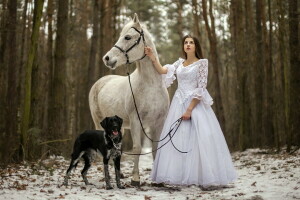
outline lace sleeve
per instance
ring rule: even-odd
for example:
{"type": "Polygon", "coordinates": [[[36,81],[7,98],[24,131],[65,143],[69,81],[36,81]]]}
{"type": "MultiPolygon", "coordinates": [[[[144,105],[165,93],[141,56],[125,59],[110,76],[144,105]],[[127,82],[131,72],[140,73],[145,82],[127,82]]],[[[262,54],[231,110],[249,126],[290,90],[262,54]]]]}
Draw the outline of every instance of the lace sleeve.
{"type": "Polygon", "coordinates": [[[213,100],[209,94],[206,88],[207,87],[208,69],[208,60],[206,59],[202,59],[199,63],[199,70],[197,76],[197,87],[194,91],[192,97],[200,100],[204,101],[205,104],[211,105],[213,104],[213,100]]]}
{"type": "Polygon", "coordinates": [[[167,88],[170,87],[170,86],[176,78],[175,76],[176,72],[176,70],[182,61],[182,60],[180,57],[175,63],[171,64],[164,65],[164,67],[166,67],[168,71],[167,70],[167,74],[163,74],[162,77],[163,77],[163,81],[165,85],[167,88]]]}

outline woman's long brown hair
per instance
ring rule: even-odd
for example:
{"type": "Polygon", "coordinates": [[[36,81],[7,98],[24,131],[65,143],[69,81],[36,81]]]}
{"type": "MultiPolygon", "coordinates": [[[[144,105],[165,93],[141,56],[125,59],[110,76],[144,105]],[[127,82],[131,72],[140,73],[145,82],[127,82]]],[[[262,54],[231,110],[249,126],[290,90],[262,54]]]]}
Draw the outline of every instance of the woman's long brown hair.
{"type": "Polygon", "coordinates": [[[186,38],[192,38],[194,42],[195,46],[195,56],[199,59],[203,59],[203,56],[201,46],[199,41],[196,37],[189,35],[187,35],[183,37],[182,42],[182,51],[185,58],[186,59],[187,59],[187,55],[185,51],[184,50],[184,43],[186,38]]]}

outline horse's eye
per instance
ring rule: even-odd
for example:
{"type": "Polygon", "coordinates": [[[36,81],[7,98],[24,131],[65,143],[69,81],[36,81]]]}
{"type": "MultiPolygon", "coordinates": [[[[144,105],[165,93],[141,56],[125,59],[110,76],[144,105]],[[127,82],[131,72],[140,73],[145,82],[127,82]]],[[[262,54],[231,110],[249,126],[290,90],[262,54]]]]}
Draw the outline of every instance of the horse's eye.
{"type": "Polygon", "coordinates": [[[131,38],[131,36],[127,35],[125,36],[125,40],[130,40],[131,38]]]}

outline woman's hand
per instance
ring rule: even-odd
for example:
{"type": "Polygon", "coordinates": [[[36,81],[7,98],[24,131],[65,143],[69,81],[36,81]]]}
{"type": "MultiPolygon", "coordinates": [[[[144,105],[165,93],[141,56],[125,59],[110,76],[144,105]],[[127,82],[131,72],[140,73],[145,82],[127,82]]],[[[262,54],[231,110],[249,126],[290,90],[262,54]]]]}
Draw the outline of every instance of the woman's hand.
{"type": "Polygon", "coordinates": [[[188,120],[191,119],[191,114],[192,112],[188,110],[182,115],[182,119],[184,120],[188,120]]]}
{"type": "Polygon", "coordinates": [[[144,52],[153,62],[155,60],[155,56],[154,55],[151,47],[146,47],[144,48],[144,52]]]}

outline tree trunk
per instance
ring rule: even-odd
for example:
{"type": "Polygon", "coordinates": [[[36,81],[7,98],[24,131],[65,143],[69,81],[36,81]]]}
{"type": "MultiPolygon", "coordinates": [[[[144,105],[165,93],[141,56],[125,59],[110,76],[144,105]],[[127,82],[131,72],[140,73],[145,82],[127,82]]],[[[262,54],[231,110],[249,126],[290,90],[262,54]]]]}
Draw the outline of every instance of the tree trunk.
{"type": "MultiPolygon", "coordinates": [[[[273,77],[273,65],[272,48],[273,42],[272,44],[273,36],[272,14],[271,11],[272,11],[271,4],[271,0],[268,0],[268,8],[269,28],[269,33],[268,37],[269,37],[268,45],[266,49],[267,50],[266,55],[267,58],[266,67],[265,79],[266,83],[266,103],[265,107],[267,112],[265,116],[265,120],[266,129],[265,127],[267,139],[266,137],[267,145],[270,146],[274,146],[275,142],[274,128],[273,119],[273,96],[274,98],[273,91],[274,80],[273,77]]],[[[266,30],[267,32],[267,27],[266,30]]]]}
{"type": "Polygon", "coordinates": [[[102,58],[111,47],[114,42],[112,37],[113,33],[112,28],[113,28],[111,24],[113,19],[112,16],[112,5],[114,1],[110,0],[102,0],[100,6],[101,13],[100,26],[100,46],[100,52],[99,56],[100,70],[100,77],[110,74],[110,70],[105,66],[102,60],[102,58]]]}
{"type": "Polygon", "coordinates": [[[182,14],[183,8],[183,4],[181,0],[176,0],[176,3],[178,15],[177,22],[178,26],[177,31],[180,38],[180,40],[184,37],[183,34],[183,21],[182,14]]]}
{"type": "Polygon", "coordinates": [[[99,0],[94,0],[93,20],[93,34],[91,40],[90,54],[89,58],[88,71],[88,77],[87,91],[89,91],[91,87],[96,81],[98,78],[98,73],[95,72],[97,71],[96,64],[96,58],[98,46],[99,30],[99,23],[100,19],[99,14],[99,0]]]}
{"type": "Polygon", "coordinates": [[[32,79],[32,70],[36,56],[37,47],[39,36],[39,29],[41,22],[43,7],[44,0],[35,0],[34,13],[34,21],[32,33],[31,38],[30,52],[29,53],[26,66],[25,88],[25,98],[24,109],[22,118],[21,131],[21,149],[22,155],[24,160],[27,159],[28,151],[28,133],[30,116],[31,108],[31,97],[32,85],[31,87],[32,79]]]}
{"type": "Polygon", "coordinates": [[[265,60],[263,49],[263,45],[262,14],[262,1],[264,0],[256,0],[256,43],[257,47],[256,62],[256,80],[255,84],[256,96],[256,122],[254,122],[258,125],[256,126],[257,130],[253,130],[257,133],[258,133],[257,138],[257,143],[261,148],[262,144],[262,114],[263,104],[262,106],[263,96],[263,72],[265,60]]]}
{"type": "MultiPolygon", "coordinates": [[[[10,147],[16,147],[18,138],[17,134],[18,120],[17,114],[18,112],[18,101],[19,93],[17,90],[18,66],[18,62],[17,51],[16,52],[17,46],[16,42],[17,20],[17,0],[8,1],[8,24],[7,29],[9,33],[7,36],[7,43],[8,63],[9,63],[8,68],[8,87],[6,97],[6,105],[7,103],[6,110],[6,131],[7,137],[6,142],[10,147]]],[[[11,158],[11,153],[14,152],[10,152],[8,158],[11,158]]],[[[7,148],[12,149],[14,148],[7,148]]]]}
{"type": "Polygon", "coordinates": [[[6,0],[2,1],[2,10],[0,22],[0,34],[1,32],[0,38],[1,36],[0,43],[0,97],[1,95],[0,102],[0,160],[4,160],[3,161],[7,160],[7,154],[3,152],[7,151],[6,150],[5,140],[6,142],[6,129],[5,131],[6,123],[6,104],[7,82],[7,59],[5,58],[7,31],[7,4],[6,0]]]}
{"type": "Polygon", "coordinates": [[[206,28],[208,35],[210,46],[210,51],[212,62],[211,61],[213,68],[213,74],[214,74],[213,78],[215,82],[215,90],[216,88],[215,96],[216,114],[219,118],[220,124],[224,132],[226,130],[225,125],[225,120],[223,107],[222,103],[221,92],[220,82],[219,71],[218,57],[217,46],[217,40],[215,30],[214,17],[212,11],[213,8],[212,1],[210,0],[209,6],[209,12],[211,24],[211,26],[209,25],[207,13],[207,4],[206,0],[202,0],[203,13],[203,17],[205,22],[206,28]]]}
{"type": "MultiPolygon", "coordinates": [[[[300,134],[299,130],[300,122],[300,83],[300,73],[299,66],[300,68],[299,53],[299,16],[299,12],[297,13],[298,4],[298,0],[289,0],[289,35],[290,41],[289,39],[290,51],[290,108],[289,119],[290,128],[290,132],[287,139],[287,149],[288,153],[291,149],[291,146],[294,145],[300,146],[300,134]]],[[[285,77],[288,78],[288,75],[285,77]]]]}
{"type": "MultiPolygon", "coordinates": [[[[67,53],[68,25],[68,11],[69,7],[68,5],[68,1],[58,1],[57,26],[57,31],[56,35],[54,59],[55,59],[54,69],[53,84],[53,94],[50,107],[49,118],[50,121],[49,126],[49,131],[50,139],[55,140],[59,140],[65,138],[65,134],[67,129],[67,123],[66,98],[66,83],[67,53]]],[[[63,145],[56,143],[49,143],[52,148],[51,150],[55,153],[61,152],[59,148],[63,149],[63,145]]]]}
{"type": "Polygon", "coordinates": [[[233,0],[231,3],[232,21],[233,21],[231,26],[232,28],[231,32],[233,45],[234,49],[234,57],[235,63],[237,70],[237,85],[238,83],[237,91],[238,103],[239,101],[238,108],[238,127],[239,125],[238,133],[234,136],[237,140],[235,145],[235,149],[241,150],[245,149],[246,126],[246,122],[245,115],[246,117],[245,100],[245,86],[246,82],[245,75],[245,68],[243,67],[243,63],[241,58],[243,49],[243,20],[242,3],[238,0],[233,0]]]}
{"type": "Polygon", "coordinates": [[[197,0],[192,0],[193,14],[194,24],[193,28],[195,29],[193,31],[195,36],[201,41],[201,33],[199,23],[199,16],[198,12],[201,12],[199,11],[198,11],[198,7],[197,0]]]}
{"type": "Polygon", "coordinates": [[[243,123],[245,128],[244,131],[245,136],[244,138],[245,142],[244,148],[249,148],[255,146],[255,143],[254,143],[256,135],[253,130],[255,125],[252,119],[256,117],[252,115],[255,114],[255,104],[253,104],[254,99],[256,98],[254,94],[255,94],[255,88],[253,83],[255,82],[255,77],[253,68],[253,64],[255,61],[255,45],[253,45],[255,38],[255,32],[254,19],[253,8],[252,4],[250,0],[246,0],[244,3],[244,20],[243,27],[244,25],[243,40],[243,47],[239,51],[243,52],[240,55],[243,62],[241,66],[243,72],[243,76],[245,84],[243,89],[245,94],[243,98],[245,99],[243,107],[244,111],[243,123]]]}
{"type": "Polygon", "coordinates": [[[261,140],[262,146],[268,146],[272,145],[273,138],[272,135],[273,130],[271,121],[271,117],[270,98],[271,92],[270,88],[272,85],[272,81],[271,77],[272,73],[272,68],[270,68],[270,61],[268,51],[269,53],[269,45],[268,34],[266,18],[266,7],[265,0],[262,0],[261,5],[261,13],[262,35],[263,42],[262,43],[263,49],[262,53],[263,53],[262,57],[264,58],[262,78],[263,82],[262,91],[263,89],[262,104],[262,127],[261,140]]]}
{"type": "MultiPolygon", "coordinates": [[[[98,0],[94,0],[93,13],[93,33],[91,38],[91,42],[89,58],[88,67],[88,79],[85,91],[86,91],[86,97],[88,97],[90,89],[91,89],[92,85],[96,82],[99,77],[98,76],[99,73],[98,66],[96,63],[97,54],[99,46],[98,47],[99,35],[99,23],[100,19],[99,12],[99,4],[102,3],[98,0]]],[[[85,111],[84,116],[85,114],[85,119],[91,119],[91,114],[90,116],[88,101],[86,101],[85,104],[85,111]]],[[[92,122],[92,120],[89,120],[88,126],[91,128],[94,126],[92,122]]]]}
{"type": "Polygon", "coordinates": [[[24,88],[22,83],[26,82],[25,81],[25,62],[26,62],[24,54],[27,56],[28,51],[25,50],[29,47],[25,45],[29,43],[25,43],[28,36],[27,37],[28,31],[27,33],[28,27],[27,17],[28,7],[28,0],[25,0],[24,5],[24,9],[22,15],[22,27],[21,46],[20,60],[19,69],[19,78],[18,91],[20,91],[20,95],[19,102],[21,108],[25,107],[24,106],[23,103],[25,103],[21,100],[23,100],[25,95],[24,92],[24,88]]]}

